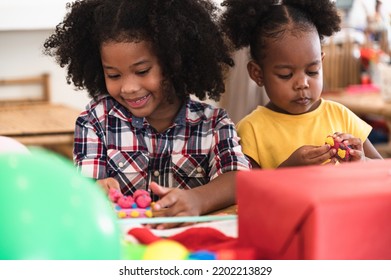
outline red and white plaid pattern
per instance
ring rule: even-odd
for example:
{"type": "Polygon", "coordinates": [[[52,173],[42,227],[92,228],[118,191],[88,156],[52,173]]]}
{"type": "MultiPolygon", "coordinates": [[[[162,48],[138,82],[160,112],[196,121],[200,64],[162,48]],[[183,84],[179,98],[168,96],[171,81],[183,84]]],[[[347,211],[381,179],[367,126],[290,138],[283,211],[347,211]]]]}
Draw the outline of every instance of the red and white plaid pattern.
{"type": "Polygon", "coordinates": [[[131,195],[136,189],[148,189],[148,185],[152,180],[165,187],[177,187],[187,189],[203,185],[221,174],[229,171],[249,169],[249,163],[242,151],[234,125],[223,109],[211,107],[210,105],[189,99],[181,109],[172,126],[163,133],[157,133],[144,118],[137,118],[107,94],[97,101],[91,101],[86,111],[82,112],[76,122],[74,149],[74,161],[79,170],[86,176],[97,179],[112,177],[118,180],[125,195],[131,195]]]}

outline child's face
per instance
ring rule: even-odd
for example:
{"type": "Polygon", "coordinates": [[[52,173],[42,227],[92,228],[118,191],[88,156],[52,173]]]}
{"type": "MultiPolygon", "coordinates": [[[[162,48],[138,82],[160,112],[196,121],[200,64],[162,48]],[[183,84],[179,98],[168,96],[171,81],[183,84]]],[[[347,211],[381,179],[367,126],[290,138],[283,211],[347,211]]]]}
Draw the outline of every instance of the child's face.
{"type": "Polygon", "coordinates": [[[138,117],[145,117],[148,119],[163,119],[171,117],[172,111],[177,112],[178,102],[171,104],[167,101],[167,97],[162,88],[162,72],[157,58],[152,51],[150,44],[144,40],[139,42],[107,42],[102,44],[101,49],[101,57],[105,79],[106,87],[110,95],[129,110],[134,115],[138,117]]]}
{"type": "Polygon", "coordinates": [[[266,50],[265,57],[261,62],[261,68],[253,62],[250,62],[248,69],[252,78],[259,85],[264,85],[268,96],[270,100],[269,108],[281,112],[289,114],[302,114],[316,109],[319,104],[320,97],[323,85],[322,62],[322,56],[319,36],[315,30],[312,32],[299,33],[299,36],[293,36],[289,33],[279,40],[268,39],[266,50]]]}

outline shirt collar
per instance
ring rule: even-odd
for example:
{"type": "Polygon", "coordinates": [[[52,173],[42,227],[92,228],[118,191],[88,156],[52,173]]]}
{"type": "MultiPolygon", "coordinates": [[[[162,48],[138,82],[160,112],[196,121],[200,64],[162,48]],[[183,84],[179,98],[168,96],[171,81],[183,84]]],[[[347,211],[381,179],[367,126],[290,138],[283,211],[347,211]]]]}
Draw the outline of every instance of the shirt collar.
{"type": "MultiPolygon", "coordinates": [[[[196,125],[200,122],[204,121],[206,118],[204,111],[205,107],[206,106],[189,98],[183,104],[180,109],[174,121],[174,125],[184,126],[187,124],[196,125]]],[[[112,100],[113,104],[109,110],[108,114],[116,117],[125,121],[130,121],[135,128],[141,128],[145,125],[148,125],[148,123],[144,117],[133,116],[127,109],[117,102],[109,95],[106,95],[99,99],[101,100],[105,98],[112,100]]]]}

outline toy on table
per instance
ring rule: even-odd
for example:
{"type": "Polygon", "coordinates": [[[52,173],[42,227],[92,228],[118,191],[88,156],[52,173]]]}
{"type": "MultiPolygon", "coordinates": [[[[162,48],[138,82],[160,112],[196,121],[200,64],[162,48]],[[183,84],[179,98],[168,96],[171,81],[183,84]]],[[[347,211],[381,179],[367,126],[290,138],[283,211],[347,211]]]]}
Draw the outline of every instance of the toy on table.
{"type": "Polygon", "coordinates": [[[118,190],[111,188],[108,195],[110,200],[114,203],[114,208],[119,218],[149,218],[153,216],[151,209],[152,204],[149,192],[142,190],[136,190],[133,196],[125,196],[118,190]]]}
{"type": "Polygon", "coordinates": [[[189,252],[185,246],[180,243],[176,241],[166,239],[162,239],[154,242],[148,245],[145,250],[143,256],[143,260],[184,260],[188,258],[189,252]]]}
{"type": "Polygon", "coordinates": [[[332,149],[333,148],[336,149],[337,153],[336,152],[335,159],[336,157],[338,161],[343,161],[345,162],[350,160],[350,151],[351,147],[342,143],[342,142],[335,141],[335,139],[330,135],[326,137],[325,143],[330,145],[332,149]]]}
{"type": "Polygon", "coordinates": [[[181,242],[175,240],[165,239],[167,238],[154,241],[149,244],[142,244],[132,243],[125,241],[122,244],[123,251],[122,255],[122,259],[129,260],[251,260],[255,259],[255,253],[253,248],[236,246],[236,243],[230,242],[225,244],[220,242],[220,248],[216,248],[215,250],[203,249],[192,250],[188,248],[181,242]]]}

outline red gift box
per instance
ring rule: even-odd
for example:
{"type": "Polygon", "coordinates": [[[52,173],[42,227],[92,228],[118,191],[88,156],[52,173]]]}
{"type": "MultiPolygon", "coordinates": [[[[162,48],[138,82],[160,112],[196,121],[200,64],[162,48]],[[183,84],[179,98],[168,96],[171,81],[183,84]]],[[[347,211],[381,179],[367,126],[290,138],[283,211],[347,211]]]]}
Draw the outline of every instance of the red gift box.
{"type": "Polygon", "coordinates": [[[238,227],[239,245],[256,248],[256,259],[331,259],[335,260],[348,259],[391,259],[391,159],[327,166],[320,166],[285,168],[273,170],[255,170],[239,172],[237,176],[238,227]]]}

